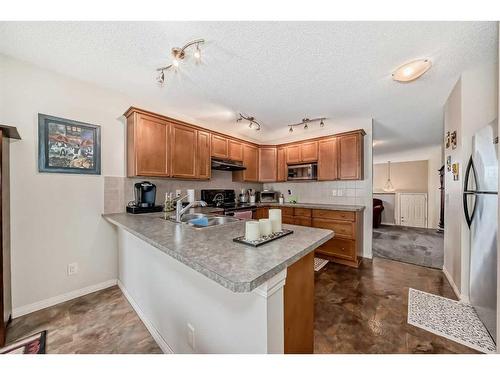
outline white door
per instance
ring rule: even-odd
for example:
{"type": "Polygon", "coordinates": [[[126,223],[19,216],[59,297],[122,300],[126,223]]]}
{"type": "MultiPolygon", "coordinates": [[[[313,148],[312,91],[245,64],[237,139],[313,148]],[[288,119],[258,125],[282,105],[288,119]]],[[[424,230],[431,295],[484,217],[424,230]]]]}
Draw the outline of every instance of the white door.
{"type": "Polygon", "coordinates": [[[399,193],[399,223],[401,226],[420,227],[424,228],[427,227],[427,193],[399,193]]]}

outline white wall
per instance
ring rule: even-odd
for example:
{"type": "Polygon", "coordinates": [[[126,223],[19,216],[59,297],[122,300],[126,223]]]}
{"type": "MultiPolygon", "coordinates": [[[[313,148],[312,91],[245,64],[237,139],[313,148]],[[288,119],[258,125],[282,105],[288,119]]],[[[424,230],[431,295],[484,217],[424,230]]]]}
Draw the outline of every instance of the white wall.
{"type": "Polygon", "coordinates": [[[344,123],[342,128],[336,128],[336,131],[341,132],[358,129],[364,129],[366,133],[364,140],[364,180],[356,181],[332,181],[310,182],[295,182],[265,183],[263,188],[279,191],[283,193],[286,201],[290,199],[287,193],[288,189],[292,190],[292,194],[299,202],[335,204],[360,205],[365,206],[364,215],[363,256],[367,258],[372,258],[372,219],[373,215],[372,176],[372,119],[359,119],[344,123]],[[334,189],[338,195],[333,195],[334,189]],[[340,191],[343,196],[338,196],[340,191]]]}
{"type": "Polygon", "coordinates": [[[161,338],[159,342],[162,348],[169,348],[175,353],[283,353],[284,348],[283,301],[283,286],[287,272],[281,272],[251,293],[234,293],[183,264],[142,240],[119,227],[118,231],[119,245],[119,273],[120,287],[126,291],[126,295],[139,310],[142,318],[151,325],[161,338]],[[195,329],[195,348],[190,347],[188,340],[188,323],[195,329]]]}
{"type": "Polygon", "coordinates": [[[428,174],[427,178],[428,182],[428,228],[438,228],[440,208],[440,186],[438,169],[444,164],[442,145],[429,145],[431,146],[414,149],[411,149],[395,153],[376,154],[376,149],[374,149],[373,164],[385,163],[389,161],[397,163],[398,162],[403,162],[421,160],[428,160],[428,174]]]}
{"type": "Polygon", "coordinates": [[[445,171],[445,205],[444,270],[453,286],[455,286],[461,299],[468,302],[469,290],[469,276],[470,232],[464,217],[462,201],[463,185],[463,175],[472,150],[472,137],[475,132],[497,118],[498,110],[498,64],[487,64],[463,72],[459,80],[450,95],[444,107],[445,115],[445,132],[457,130],[457,149],[444,149],[444,157],[451,156],[452,163],[459,162],[459,181],[454,181],[451,172],[445,171]]]}
{"type": "Polygon", "coordinates": [[[13,308],[17,309],[76,290],[117,278],[117,252],[116,235],[108,224],[102,220],[104,175],[125,175],[124,150],[124,126],[119,117],[133,102],[124,96],[20,62],[0,55],[0,122],[17,127],[23,140],[11,144],[11,209],[12,239],[12,280],[13,308]],[[37,160],[37,146],[38,112],[102,126],[102,176],[38,173],[37,160]],[[77,275],[67,276],[67,264],[78,261],[79,269],[77,275]]]}

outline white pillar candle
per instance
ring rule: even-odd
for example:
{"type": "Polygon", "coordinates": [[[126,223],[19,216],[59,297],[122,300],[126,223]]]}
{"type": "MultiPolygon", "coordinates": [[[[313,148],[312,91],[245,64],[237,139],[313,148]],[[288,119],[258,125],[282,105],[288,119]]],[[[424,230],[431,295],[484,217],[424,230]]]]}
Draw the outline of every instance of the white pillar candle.
{"type": "Polygon", "coordinates": [[[282,230],[282,216],[281,209],[270,209],[269,212],[269,220],[271,221],[272,227],[272,232],[274,233],[283,231],[282,230]]]}
{"type": "Polygon", "coordinates": [[[249,241],[254,241],[259,239],[260,237],[260,226],[258,221],[247,221],[245,224],[245,239],[249,241]]]}
{"type": "Polygon", "coordinates": [[[261,236],[267,236],[272,234],[272,230],[271,221],[268,219],[259,219],[259,227],[261,236]]]}

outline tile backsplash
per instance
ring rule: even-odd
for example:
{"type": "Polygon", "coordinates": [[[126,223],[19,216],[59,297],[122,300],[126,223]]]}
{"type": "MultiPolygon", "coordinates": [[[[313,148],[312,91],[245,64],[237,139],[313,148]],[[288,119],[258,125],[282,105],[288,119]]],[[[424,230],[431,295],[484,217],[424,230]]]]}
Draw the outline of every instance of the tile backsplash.
{"type": "Polygon", "coordinates": [[[195,189],[195,198],[200,199],[201,193],[201,189],[233,189],[238,193],[241,188],[258,190],[259,191],[263,189],[262,183],[250,183],[232,182],[232,172],[212,170],[212,179],[204,181],[151,178],[131,178],[125,177],[105,176],[104,181],[104,213],[111,213],[124,212],[128,202],[134,200],[134,194],[133,187],[135,183],[146,180],[155,184],[157,188],[156,199],[156,204],[163,204],[164,198],[166,192],[173,192],[175,195],[175,190],[180,189],[185,196],[187,189],[195,189]]]}
{"type": "Polygon", "coordinates": [[[311,182],[292,182],[270,183],[265,183],[263,188],[282,192],[286,202],[293,198],[299,202],[314,203],[336,204],[359,205],[367,205],[367,197],[371,201],[371,188],[369,179],[359,181],[333,181],[311,182]]]}

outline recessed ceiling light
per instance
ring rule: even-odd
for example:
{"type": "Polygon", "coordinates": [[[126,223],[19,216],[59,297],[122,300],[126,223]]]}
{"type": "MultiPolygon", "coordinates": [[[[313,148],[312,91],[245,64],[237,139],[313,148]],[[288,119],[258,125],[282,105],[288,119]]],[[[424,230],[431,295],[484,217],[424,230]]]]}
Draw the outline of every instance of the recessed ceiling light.
{"type": "Polygon", "coordinates": [[[407,63],[397,68],[392,74],[393,80],[400,82],[409,82],[415,80],[421,76],[431,68],[432,64],[429,59],[418,59],[420,60],[415,60],[407,63]]]}

